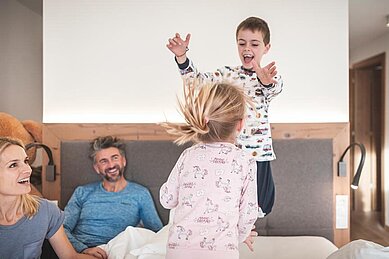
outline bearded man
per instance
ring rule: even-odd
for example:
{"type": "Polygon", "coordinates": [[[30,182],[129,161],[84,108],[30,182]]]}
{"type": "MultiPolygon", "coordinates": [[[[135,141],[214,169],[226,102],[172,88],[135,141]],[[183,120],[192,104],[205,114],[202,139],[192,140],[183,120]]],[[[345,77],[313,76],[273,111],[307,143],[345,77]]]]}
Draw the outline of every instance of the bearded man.
{"type": "Polygon", "coordinates": [[[97,174],[101,175],[102,181],[89,184],[77,187],[64,210],[65,214],[64,226],[66,234],[76,251],[94,256],[98,258],[107,258],[105,251],[97,246],[106,243],[123,231],[129,226],[136,226],[141,223],[144,227],[156,232],[162,228],[162,223],[158,215],[151,196],[147,188],[138,184],[129,181],[125,179],[124,174],[126,164],[125,145],[122,141],[112,136],[105,136],[94,139],[90,144],[90,157],[93,162],[93,167],[97,174]]]}

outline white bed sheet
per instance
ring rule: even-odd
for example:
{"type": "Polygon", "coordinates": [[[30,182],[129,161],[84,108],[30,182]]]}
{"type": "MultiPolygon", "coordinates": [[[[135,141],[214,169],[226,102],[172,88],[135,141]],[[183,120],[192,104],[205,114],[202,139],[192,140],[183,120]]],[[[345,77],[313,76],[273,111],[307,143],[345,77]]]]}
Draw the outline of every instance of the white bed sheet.
{"type": "MultiPolygon", "coordinates": [[[[245,244],[240,244],[240,259],[252,259],[256,258],[267,259],[325,259],[338,248],[328,240],[322,237],[312,236],[290,236],[286,237],[276,236],[261,236],[255,237],[254,248],[254,252],[250,251],[245,244]]],[[[166,226],[157,233],[155,233],[149,230],[135,227],[129,227],[123,232],[113,239],[108,244],[100,246],[107,251],[109,259],[163,259],[166,252],[166,245],[169,226],[166,226]]]]}

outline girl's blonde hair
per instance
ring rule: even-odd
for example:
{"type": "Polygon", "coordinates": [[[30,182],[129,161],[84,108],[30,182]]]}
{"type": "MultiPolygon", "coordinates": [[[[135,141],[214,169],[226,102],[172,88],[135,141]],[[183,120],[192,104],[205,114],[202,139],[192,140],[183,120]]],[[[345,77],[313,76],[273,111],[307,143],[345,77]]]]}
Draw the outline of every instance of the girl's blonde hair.
{"type": "Polygon", "coordinates": [[[168,123],[161,124],[166,128],[168,133],[179,136],[175,141],[177,144],[181,145],[189,141],[206,143],[231,140],[235,135],[238,123],[244,119],[247,104],[249,103],[248,99],[241,88],[229,83],[202,83],[198,80],[193,81],[187,81],[184,87],[184,100],[179,103],[179,108],[185,119],[186,124],[168,123]]]}
{"type": "MultiPolygon", "coordinates": [[[[19,209],[24,213],[24,215],[30,219],[38,212],[39,206],[39,198],[36,196],[31,195],[27,194],[23,194],[22,196],[21,194],[21,201],[19,209]]],[[[1,155],[7,147],[14,145],[19,146],[25,149],[24,145],[20,140],[6,137],[0,137],[0,157],[1,159],[1,155]]]]}

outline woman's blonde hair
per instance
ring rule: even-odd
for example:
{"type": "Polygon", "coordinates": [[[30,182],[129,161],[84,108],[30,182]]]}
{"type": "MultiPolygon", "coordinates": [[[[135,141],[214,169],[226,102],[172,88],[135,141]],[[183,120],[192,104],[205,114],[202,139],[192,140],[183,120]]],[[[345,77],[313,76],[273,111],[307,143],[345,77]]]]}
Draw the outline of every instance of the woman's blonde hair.
{"type": "MultiPolygon", "coordinates": [[[[38,212],[39,206],[39,198],[36,196],[31,195],[27,194],[22,194],[21,197],[20,209],[24,214],[24,215],[30,219],[31,218],[38,212]]],[[[12,138],[4,137],[0,137],[0,158],[1,160],[1,155],[7,147],[14,145],[19,146],[25,149],[24,145],[20,140],[12,138]]]]}
{"type": "Polygon", "coordinates": [[[168,133],[179,136],[174,142],[180,145],[190,141],[206,143],[231,140],[235,135],[238,123],[244,119],[247,104],[249,103],[249,100],[241,88],[229,83],[202,83],[198,80],[193,81],[187,81],[184,87],[184,100],[179,102],[179,108],[185,119],[186,124],[170,123],[166,122],[161,125],[167,128],[168,133]]]}

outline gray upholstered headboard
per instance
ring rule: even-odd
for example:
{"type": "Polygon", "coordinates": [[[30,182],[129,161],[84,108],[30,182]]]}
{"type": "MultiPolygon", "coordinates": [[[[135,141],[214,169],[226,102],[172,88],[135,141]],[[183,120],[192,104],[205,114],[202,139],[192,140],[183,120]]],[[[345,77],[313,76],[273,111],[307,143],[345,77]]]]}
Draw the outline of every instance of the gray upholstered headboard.
{"type": "MultiPolygon", "coordinates": [[[[333,156],[331,139],[311,139],[307,140],[290,139],[286,140],[275,140],[274,143],[277,159],[272,162],[273,175],[276,186],[276,200],[271,214],[261,220],[257,221],[257,231],[262,235],[316,235],[325,237],[330,240],[334,240],[333,227],[333,156]]],[[[141,184],[148,187],[153,197],[160,216],[165,225],[168,220],[168,212],[159,203],[159,188],[166,180],[171,170],[182,151],[186,147],[178,147],[170,141],[126,141],[127,166],[125,174],[127,179],[141,184]]],[[[89,146],[87,141],[66,141],[61,143],[61,192],[60,207],[64,207],[77,186],[91,182],[100,180],[97,174],[93,171],[92,164],[88,157],[88,150],[89,146]]]]}

